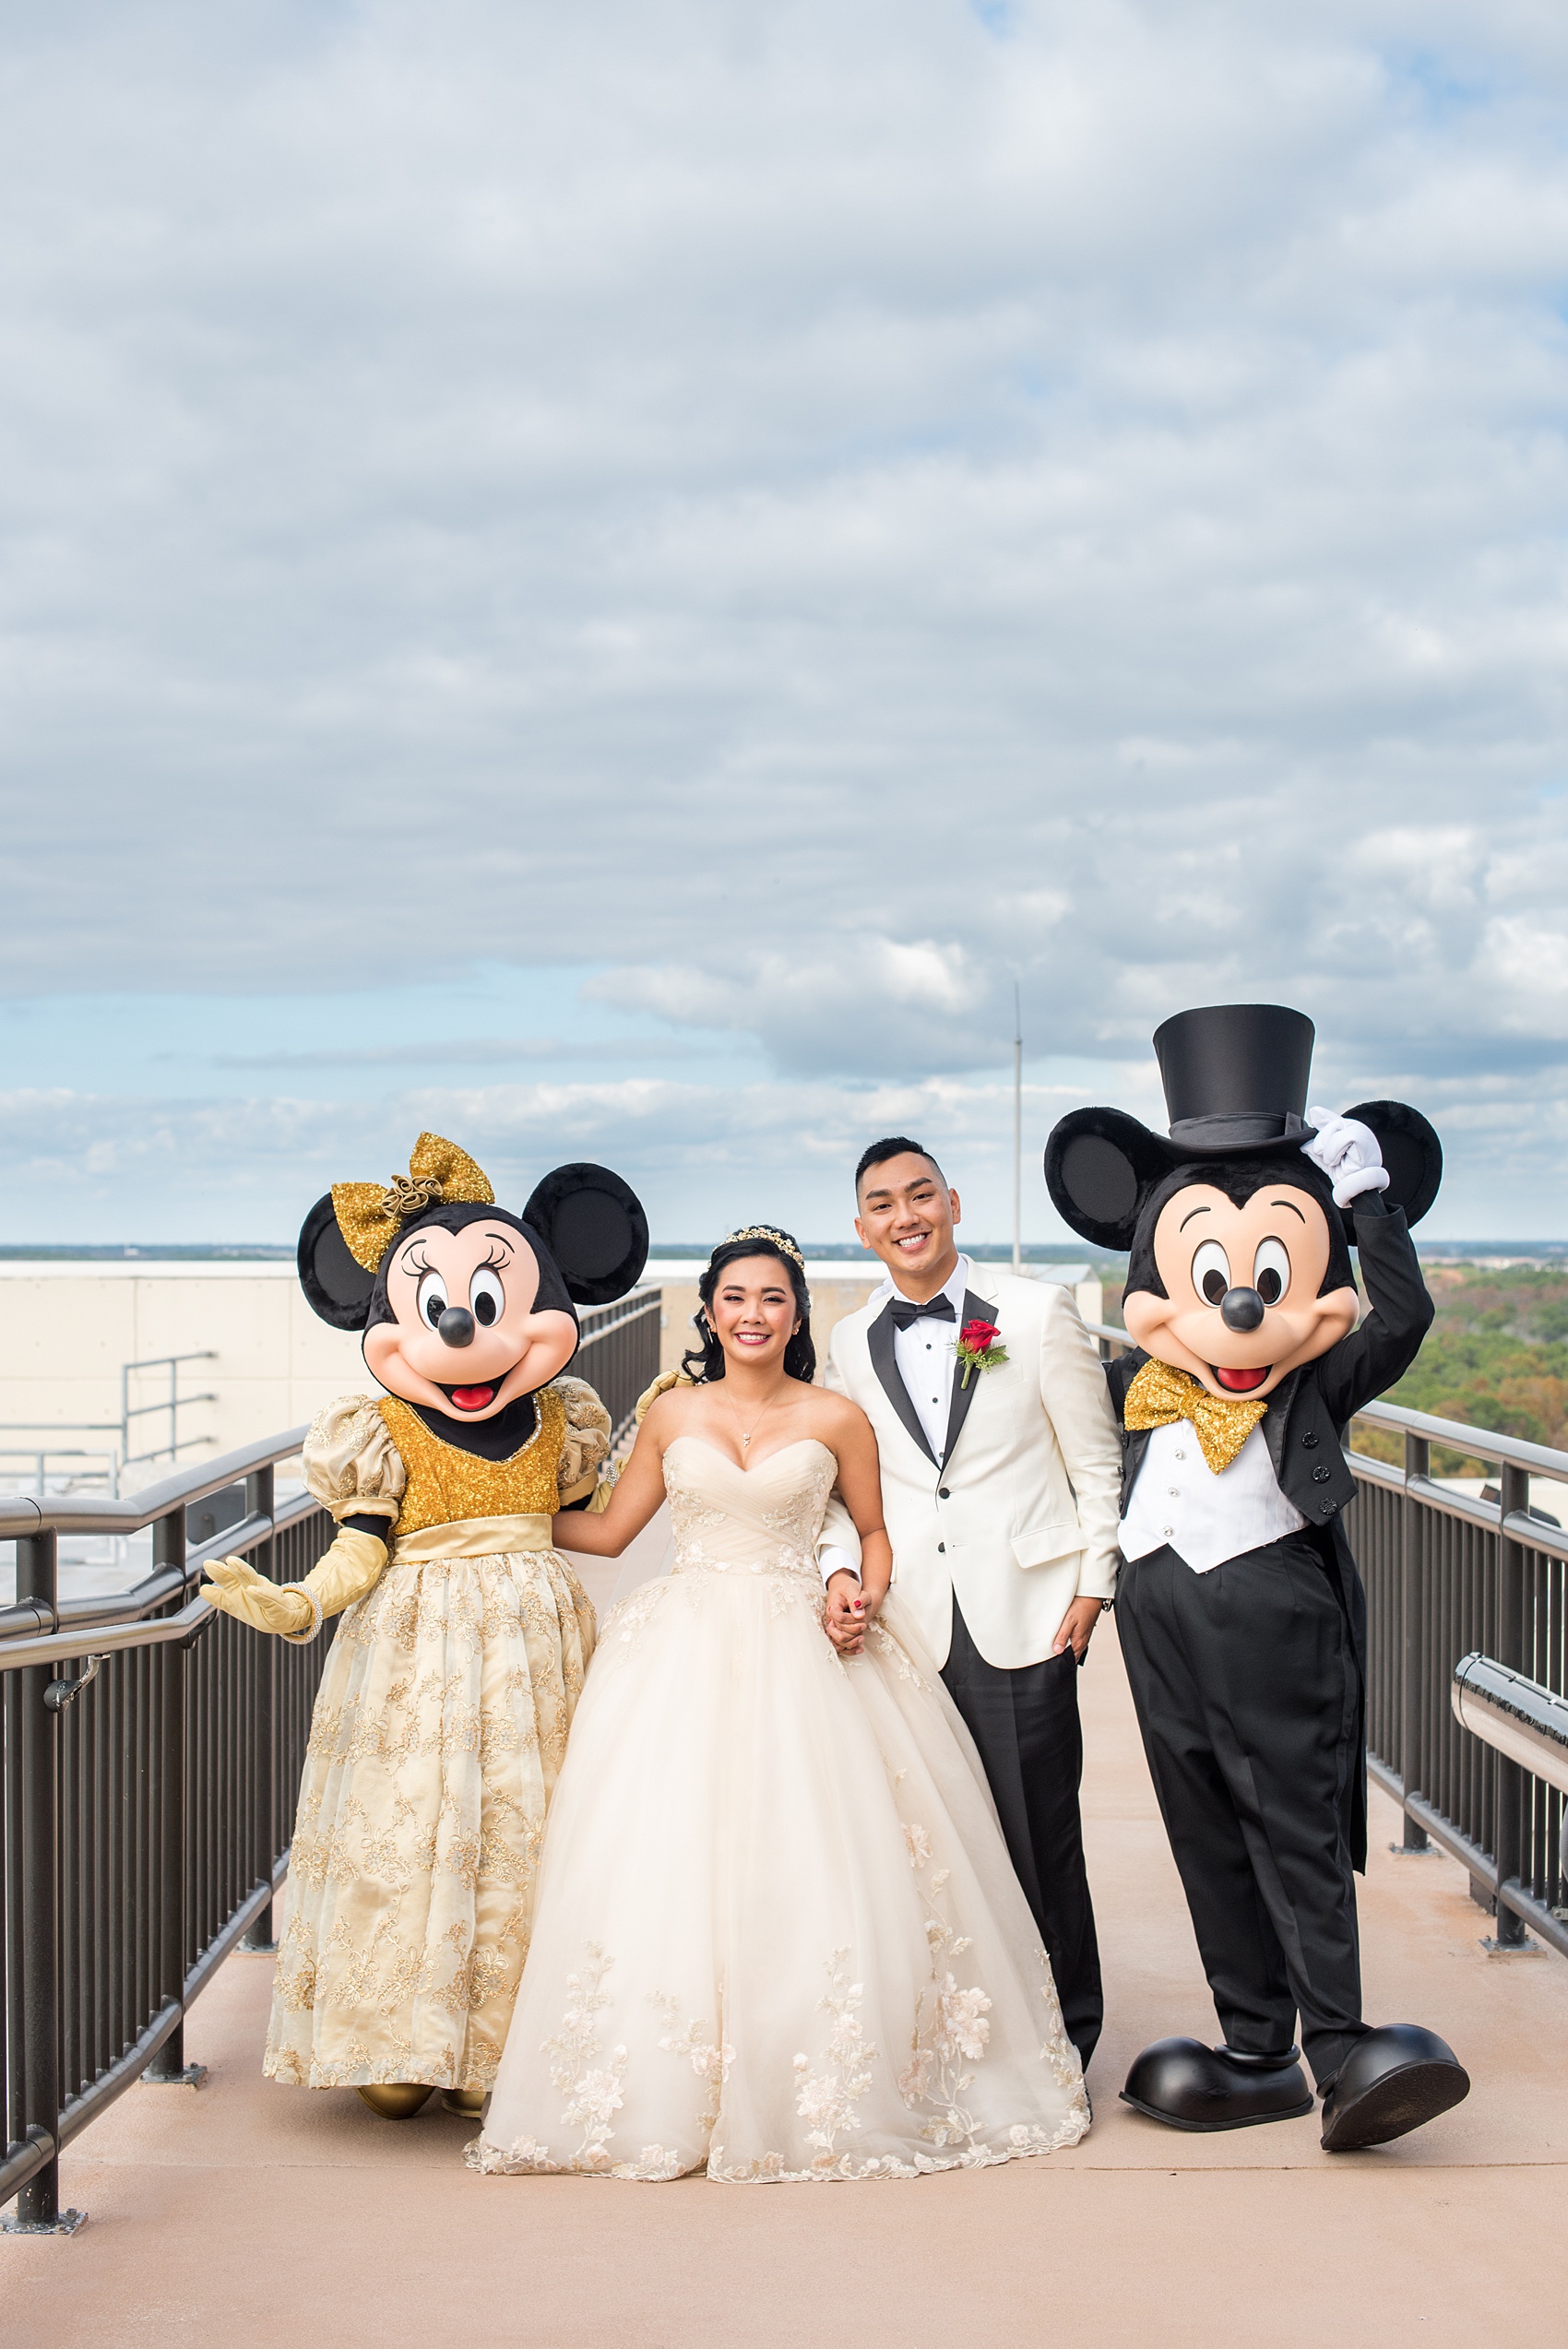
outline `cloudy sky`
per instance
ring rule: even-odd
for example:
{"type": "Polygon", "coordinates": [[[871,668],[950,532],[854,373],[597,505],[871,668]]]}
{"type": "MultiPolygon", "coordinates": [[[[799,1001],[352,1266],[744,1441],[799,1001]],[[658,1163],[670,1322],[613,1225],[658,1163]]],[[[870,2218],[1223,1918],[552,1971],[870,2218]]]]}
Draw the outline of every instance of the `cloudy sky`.
{"type": "Polygon", "coordinates": [[[1450,1162],[1434,1235],[1568,1234],[1568,13],[1554,0],[702,0],[28,1],[0,49],[0,1240],[285,1240],[330,1180],[390,1173],[422,1124],[462,1139],[510,1198],[564,1157],[600,1157],[636,1182],[667,1240],[767,1214],[817,1240],[845,1235],[847,1162],[889,1124],[929,1135],[966,1190],[977,1236],[1008,1233],[1013,979],[1028,1034],[1026,1236],[1060,1239],[1037,1169],[1053,1117],[1088,1098],[1159,1117],[1148,1035],[1165,1014],[1206,1000],[1285,1000],[1318,1023],[1315,1099],[1399,1094],[1440,1125],[1450,1162]]]}

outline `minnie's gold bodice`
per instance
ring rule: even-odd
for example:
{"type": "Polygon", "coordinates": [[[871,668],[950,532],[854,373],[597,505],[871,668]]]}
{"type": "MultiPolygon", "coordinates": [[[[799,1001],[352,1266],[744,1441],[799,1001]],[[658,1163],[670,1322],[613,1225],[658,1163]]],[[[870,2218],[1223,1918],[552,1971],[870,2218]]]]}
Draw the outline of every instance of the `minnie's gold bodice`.
{"type": "Polygon", "coordinates": [[[536,1394],[537,1421],[533,1434],[510,1459],[492,1463],[451,1445],[431,1431],[414,1409],[396,1397],[384,1396],[376,1406],[406,1471],[407,1483],[394,1529],[400,1538],[424,1528],[469,1519],[554,1513],[560,1504],[558,1477],[566,1428],[565,1406],[558,1389],[548,1385],[536,1394]]]}

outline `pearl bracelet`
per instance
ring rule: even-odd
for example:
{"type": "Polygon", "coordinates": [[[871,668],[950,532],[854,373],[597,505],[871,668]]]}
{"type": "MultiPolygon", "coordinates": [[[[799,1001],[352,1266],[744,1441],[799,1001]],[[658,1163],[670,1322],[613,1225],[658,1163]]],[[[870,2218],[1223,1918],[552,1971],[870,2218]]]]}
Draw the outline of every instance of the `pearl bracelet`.
{"type": "Polygon", "coordinates": [[[280,1635],[291,1643],[303,1645],[311,1643],[316,1639],[323,1626],[324,1613],[319,1598],[304,1584],[290,1584],[279,1587],[304,1596],[311,1608],[312,1621],[307,1629],[296,1632],[283,1631],[280,1635]]]}

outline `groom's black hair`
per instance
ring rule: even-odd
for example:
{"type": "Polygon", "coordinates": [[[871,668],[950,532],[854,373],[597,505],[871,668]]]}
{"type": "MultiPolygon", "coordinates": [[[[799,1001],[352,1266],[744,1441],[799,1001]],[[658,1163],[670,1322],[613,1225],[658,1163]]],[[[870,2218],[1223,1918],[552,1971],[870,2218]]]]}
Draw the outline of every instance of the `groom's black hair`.
{"type": "Polygon", "coordinates": [[[899,1155],[913,1155],[925,1158],[932,1168],[938,1181],[946,1187],[945,1178],[933,1155],[922,1145],[906,1136],[889,1136],[871,1145],[861,1155],[855,1172],[855,1191],[858,1198],[862,1179],[871,1169],[899,1155]]]}

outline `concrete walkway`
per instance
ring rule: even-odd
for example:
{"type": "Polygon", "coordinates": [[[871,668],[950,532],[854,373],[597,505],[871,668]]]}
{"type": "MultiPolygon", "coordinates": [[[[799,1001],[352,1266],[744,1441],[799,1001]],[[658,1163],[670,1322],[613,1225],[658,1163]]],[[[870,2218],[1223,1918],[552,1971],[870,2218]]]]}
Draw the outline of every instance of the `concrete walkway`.
{"type": "Polygon", "coordinates": [[[1322,2154],[1313,2118],[1214,2137],[1182,2136],[1134,2117],[1115,2095],[1136,2048],[1164,2032],[1215,2035],[1214,2019],[1141,1756],[1111,1626],[1105,1626],[1083,1679],[1089,1744],[1086,1806],[1111,2014],[1091,2074],[1098,2120],[1082,2147],[1028,2165],[897,2183],[743,2189],[686,2180],[658,2188],[596,2180],[474,2178],[461,2165],[468,2126],[434,2110],[401,2127],[379,2122],[352,2096],[276,2088],[259,2077],[271,1967],[260,1957],[233,1956],[193,2011],[186,2048],[210,2070],[201,2091],[137,2086],[77,2142],[65,2165],[68,2200],[89,2213],[75,2238],[0,2242],[0,2342],[35,2349],[155,2349],[328,2342],[337,2349],[457,2341],[552,2349],[791,2349],[809,2342],[873,2349],[1031,2349],[1060,2343],[1161,2349],[1383,2349],[1501,2338],[1562,2341],[1568,2209],[1568,1963],[1554,1954],[1490,1957],[1463,1873],[1445,1859],[1395,1859],[1396,1810],[1373,1794],[1373,1855],[1362,1907],[1369,2014],[1425,2022],[1450,2038],[1476,2080],[1468,2103],[1400,2145],[1335,2160],[1322,2154]]]}

